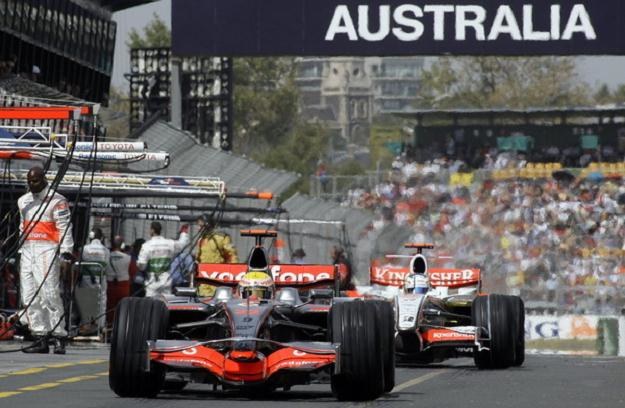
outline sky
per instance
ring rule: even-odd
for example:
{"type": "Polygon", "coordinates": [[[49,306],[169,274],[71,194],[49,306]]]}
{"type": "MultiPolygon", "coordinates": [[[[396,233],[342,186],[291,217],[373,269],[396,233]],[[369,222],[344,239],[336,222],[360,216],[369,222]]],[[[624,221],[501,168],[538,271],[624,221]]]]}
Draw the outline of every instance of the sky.
{"type": "MultiPolygon", "coordinates": [[[[125,44],[132,27],[142,32],[143,27],[151,21],[155,12],[170,26],[171,16],[171,0],[161,0],[156,2],[115,13],[112,18],[117,22],[117,35],[112,84],[116,87],[128,91],[128,82],[124,79],[123,74],[129,72],[130,68],[129,61],[129,51],[125,44]]],[[[577,57],[576,60],[579,78],[595,88],[604,83],[613,88],[625,82],[625,57],[591,56],[593,57],[577,57]]]]}

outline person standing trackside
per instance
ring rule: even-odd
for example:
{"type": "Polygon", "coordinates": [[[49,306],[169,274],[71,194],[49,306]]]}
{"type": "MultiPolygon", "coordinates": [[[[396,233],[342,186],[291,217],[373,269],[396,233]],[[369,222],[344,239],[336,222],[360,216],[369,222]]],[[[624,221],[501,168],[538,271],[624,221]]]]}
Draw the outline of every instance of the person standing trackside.
{"type": "Polygon", "coordinates": [[[68,203],[65,197],[49,189],[42,167],[36,166],[29,170],[27,177],[29,191],[18,199],[18,206],[20,214],[20,234],[25,235],[20,251],[20,275],[22,302],[26,310],[26,316],[30,330],[35,339],[32,345],[22,350],[27,353],[49,353],[48,336],[51,331],[55,354],[65,354],[66,337],[64,309],[60,293],[60,265],[57,253],[64,262],[71,262],[73,258],[71,254],[74,244],[72,234],[71,215],[68,203]]]}
{"type": "MultiPolygon", "coordinates": [[[[238,259],[237,252],[233,245],[229,235],[216,230],[216,222],[213,216],[209,214],[203,214],[196,220],[200,228],[201,238],[197,246],[197,255],[196,259],[199,264],[206,263],[218,264],[225,263],[237,263],[238,259]]],[[[217,286],[203,283],[198,286],[198,294],[203,297],[213,297],[217,286]]]]}
{"type": "Polygon", "coordinates": [[[201,238],[198,244],[197,257],[198,263],[237,263],[238,259],[237,252],[233,245],[230,237],[228,234],[220,232],[215,229],[216,225],[214,217],[208,214],[202,214],[197,221],[202,233],[201,238]]]}
{"type": "Polygon", "coordinates": [[[112,274],[107,275],[108,284],[107,295],[107,326],[112,325],[114,314],[114,310],[121,299],[130,295],[130,287],[129,274],[131,259],[130,255],[123,252],[122,247],[124,243],[122,237],[118,235],[114,237],[111,247],[110,260],[111,270],[112,274]]]}
{"type": "Polygon", "coordinates": [[[180,231],[180,238],[176,241],[165,238],[161,236],[162,225],[156,221],[151,223],[150,231],[151,239],[143,244],[137,260],[138,270],[146,272],[147,278],[145,282],[146,297],[152,297],[161,294],[171,294],[171,285],[169,269],[172,261],[186,246],[189,242],[189,237],[188,235],[189,225],[183,225],[180,231]]]}
{"type": "Polygon", "coordinates": [[[107,279],[114,274],[111,268],[110,259],[110,251],[103,245],[103,231],[99,228],[94,228],[91,232],[89,236],[91,240],[90,244],[84,246],[82,253],[82,261],[99,264],[100,268],[87,265],[81,267],[82,276],[81,285],[86,287],[90,287],[99,289],[99,300],[98,325],[103,328],[105,327],[105,319],[107,300],[107,279]],[[96,276],[101,273],[101,276],[96,276]]]}

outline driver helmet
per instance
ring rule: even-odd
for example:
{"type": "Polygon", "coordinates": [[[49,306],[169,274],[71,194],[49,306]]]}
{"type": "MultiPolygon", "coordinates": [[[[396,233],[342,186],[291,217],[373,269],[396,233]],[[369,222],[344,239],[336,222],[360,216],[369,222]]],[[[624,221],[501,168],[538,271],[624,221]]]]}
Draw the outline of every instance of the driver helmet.
{"type": "Polygon", "coordinates": [[[418,294],[426,294],[429,288],[427,277],[421,274],[410,273],[406,275],[403,288],[405,293],[418,294]]]}
{"type": "Polygon", "coordinates": [[[237,288],[237,293],[240,298],[245,299],[253,297],[259,299],[273,299],[275,292],[275,285],[270,275],[265,272],[255,271],[251,272],[247,272],[240,281],[237,288]]]}

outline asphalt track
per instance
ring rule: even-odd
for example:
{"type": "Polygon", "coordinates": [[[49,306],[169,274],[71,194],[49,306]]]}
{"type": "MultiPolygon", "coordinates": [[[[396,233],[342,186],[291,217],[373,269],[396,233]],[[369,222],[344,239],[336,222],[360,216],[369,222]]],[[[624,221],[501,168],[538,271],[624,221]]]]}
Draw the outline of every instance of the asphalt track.
{"type": "Polygon", "coordinates": [[[108,387],[107,368],[108,350],[104,347],[71,347],[66,356],[46,355],[25,355],[21,353],[0,354],[0,407],[23,408],[33,407],[72,408],[179,407],[205,407],[252,408],[377,407],[393,408],[406,407],[530,407],[568,408],[625,407],[625,359],[614,357],[528,355],[524,367],[498,371],[477,371],[469,359],[451,360],[446,364],[423,367],[397,367],[397,386],[392,392],[375,401],[367,403],[342,403],[335,401],[327,385],[298,386],[287,392],[278,391],[260,400],[251,400],[238,393],[214,391],[208,385],[191,385],[181,392],[164,394],[153,400],[122,399],[115,396],[108,387]]]}

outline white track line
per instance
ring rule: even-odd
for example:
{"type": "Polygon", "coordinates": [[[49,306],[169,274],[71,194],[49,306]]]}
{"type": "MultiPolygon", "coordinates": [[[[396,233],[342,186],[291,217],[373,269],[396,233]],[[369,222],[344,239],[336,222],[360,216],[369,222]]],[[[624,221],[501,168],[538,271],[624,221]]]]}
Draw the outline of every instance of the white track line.
{"type": "Polygon", "coordinates": [[[401,384],[396,386],[391,392],[398,392],[418,384],[422,383],[442,374],[447,370],[441,370],[429,373],[424,375],[405,382],[401,384]]]}

